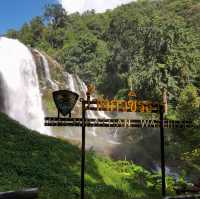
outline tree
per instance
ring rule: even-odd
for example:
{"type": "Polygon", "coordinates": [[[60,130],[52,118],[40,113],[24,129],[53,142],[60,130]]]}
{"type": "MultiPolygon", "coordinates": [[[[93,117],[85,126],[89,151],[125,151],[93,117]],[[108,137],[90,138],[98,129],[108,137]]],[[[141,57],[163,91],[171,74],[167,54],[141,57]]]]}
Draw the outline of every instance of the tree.
{"type": "Polygon", "coordinates": [[[19,32],[13,29],[12,29],[8,30],[8,32],[6,34],[7,37],[17,39],[18,37],[19,32]]]}
{"type": "Polygon", "coordinates": [[[47,21],[48,22],[55,28],[61,27],[60,28],[64,27],[67,23],[68,17],[66,12],[64,8],[63,9],[61,4],[50,4],[52,5],[47,5],[45,9],[44,16],[44,17],[47,21]]]}
{"type": "Polygon", "coordinates": [[[25,23],[22,27],[20,31],[19,32],[19,39],[24,43],[27,45],[29,45],[33,47],[34,47],[34,43],[35,44],[33,36],[32,31],[29,24],[27,23],[25,23]]]}
{"type": "Polygon", "coordinates": [[[36,42],[37,42],[42,39],[43,35],[43,32],[45,27],[43,23],[42,17],[36,16],[38,17],[33,18],[30,23],[30,29],[32,33],[33,40],[36,42]]]}
{"type": "Polygon", "coordinates": [[[200,97],[198,93],[198,90],[194,85],[190,84],[188,85],[187,85],[185,89],[181,92],[179,99],[177,108],[179,115],[180,118],[183,119],[188,120],[192,120],[198,122],[200,125],[200,97]]]}

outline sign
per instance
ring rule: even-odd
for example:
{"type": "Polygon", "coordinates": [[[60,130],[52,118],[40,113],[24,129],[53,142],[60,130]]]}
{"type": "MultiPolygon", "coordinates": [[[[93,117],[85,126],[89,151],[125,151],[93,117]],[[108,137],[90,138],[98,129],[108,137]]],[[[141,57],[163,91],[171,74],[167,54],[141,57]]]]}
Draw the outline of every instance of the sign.
{"type": "Polygon", "coordinates": [[[130,98],[136,98],[136,93],[132,91],[131,90],[128,94],[128,100],[120,100],[112,99],[114,100],[103,99],[99,99],[90,101],[90,92],[88,92],[87,100],[88,102],[87,110],[100,111],[121,112],[143,112],[141,113],[147,112],[145,113],[159,112],[159,106],[160,106],[158,102],[144,101],[133,99],[130,98]],[[93,106],[89,106],[92,104],[93,104],[93,106]]]}
{"type": "Polygon", "coordinates": [[[159,110],[159,103],[155,102],[146,101],[128,100],[97,100],[97,111],[108,111],[115,112],[113,111],[120,112],[142,112],[142,113],[146,112],[150,113],[154,112],[158,112],[159,110]]]}
{"type": "Polygon", "coordinates": [[[135,128],[160,128],[160,140],[161,160],[162,182],[162,195],[165,196],[166,194],[165,169],[165,151],[164,128],[192,128],[194,127],[191,121],[182,121],[164,120],[164,112],[167,111],[167,98],[163,96],[163,103],[161,104],[157,102],[146,101],[142,101],[137,99],[130,99],[136,97],[135,93],[131,91],[128,95],[129,99],[127,100],[108,100],[104,99],[90,100],[90,94],[94,92],[95,88],[93,85],[90,85],[86,94],[88,99],[81,99],[82,105],[82,118],[71,118],[71,111],[75,105],[79,95],[73,92],[64,90],[58,91],[53,92],[54,101],[58,110],[58,117],[45,117],[45,126],[78,126],[82,127],[82,141],[81,174],[81,191],[80,198],[84,199],[85,180],[84,176],[85,170],[85,131],[86,127],[112,127],[135,128]],[[144,119],[139,120],[123,119],[104,119],[86,118],[86,110],[99,111],[133,112],[150,113],[159,113],[159,120],[152,120],[144,119]],[[63,118],[59,116],[59,111],[65,116],[69,114],[69,118],[63,118]]]}
{"type": "MultiPolygon", "coordinates": [[[[160,120],[144,119],[137,120],[125,119],[91,119],[87,118],[86,120],[85,118],[85,126],[88,127],[114,127],[133,128],[160,128],[160,120]]],[[[81,118],[64,118],[50,117],[46,117],[45,120],[45,126],[77,126],[81,127],[83,123],[81,118]]],[[[164,120],[164,128],[198,128],[198,126],[194,126],[191,121],[182,121],[168,120],[164,120]]]]}
{"type": "Polygon", "coordinates": [[[75,105],[77,101],[79,96],[78,94],[71,91],[65,90],[60,90],[58,91],[54,91],[53,94],[53,98],[55,103],[58,110],[58,115],[59,117],[59,112],[61,112],[63,116],[65,116],[72,113],[71,112],[71,111],[75,105]]]}

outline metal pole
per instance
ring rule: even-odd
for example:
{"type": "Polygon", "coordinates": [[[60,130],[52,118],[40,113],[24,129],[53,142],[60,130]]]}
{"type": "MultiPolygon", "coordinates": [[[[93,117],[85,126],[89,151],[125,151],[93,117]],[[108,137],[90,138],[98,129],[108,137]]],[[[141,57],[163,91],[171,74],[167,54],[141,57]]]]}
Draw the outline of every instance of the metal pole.
{"type": "Polygon", "coordinates": [[[161,164],[162,180],[162,196],[165,197],[166,195],[166,189],[165,174],[165,150],[164,146],[165,142],[164,137],[164,106],[162,105],[160,105],[160,141],[161,157],[161,164]]]}
{"type": "Polygon", "coordinates": [[[82,152],[81,165],[81,195],[80,195],[81,197],[79,198],[84,199],[84,189],[85,183],[84,179],[85,165],[85,102],[83,98],[82,103],[82,149],[81,154],[82,152]]]}

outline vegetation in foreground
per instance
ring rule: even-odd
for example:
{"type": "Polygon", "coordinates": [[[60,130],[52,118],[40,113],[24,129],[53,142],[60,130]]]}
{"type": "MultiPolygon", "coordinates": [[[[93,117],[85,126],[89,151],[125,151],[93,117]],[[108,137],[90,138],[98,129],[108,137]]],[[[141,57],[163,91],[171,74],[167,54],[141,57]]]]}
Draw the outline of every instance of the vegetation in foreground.
{"type": "MultiPolygon", "coordinates": [[[[80,151],[77,147],[72,145],[65,141],[39,134],[24,127],[15,121],[12,120],[0,112],[0,191],[18,190],[18,189],[34,187],[39,187],[40,190],[39,199],[64,199],[68,198],[72,199],[79,198],[80,188],[80,151]]],[[[115,199],[119,198],[128,199],[153,199],[160,198],[160,176],[157,174],[153,174],[134,164],[126,161],[114,161],[97,155],[93,152],[88,152],[86,156],[86,199],[100,199],[105,198],[115,199]]],[[[173,182],[168,180],[169,187],[172,187],[173,182]]]]}

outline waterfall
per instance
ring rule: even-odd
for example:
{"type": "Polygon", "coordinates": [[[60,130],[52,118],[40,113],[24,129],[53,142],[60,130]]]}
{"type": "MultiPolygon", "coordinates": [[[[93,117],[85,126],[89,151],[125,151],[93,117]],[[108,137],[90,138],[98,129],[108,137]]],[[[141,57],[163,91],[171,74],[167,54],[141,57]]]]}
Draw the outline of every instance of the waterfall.
{"type": "Polygon", "coordinates": [[[53,90],[58,90],[59,88],[57,84],[52,80],[51,76],[48,62],[45,56],[39,51],[35,49],[33,50],[39,54],[41,58],[43,63],[42,65],[44,68],[45,78],[48,86],[49,84],[50,86],[53,90]]]}
{"type": "Polygon", "coordinates": [[[68,73],[69,80],[67,81],[69,81],[69,85],[68,85],[71,90],[71,91],[76,92],[76,90],[73,76],[72,75],[68,73]]]}
{"type": "MultiPolygon", "coordinates": [[[[50,100],[53,100],[51,92],[58,89],[59,84],[60,89],[67,89],[78,93],[80,97],[86,99],[86,95],[87,87],[83,81],[76,75],[64,72],[64,68],[53,60],[45,58],[45,55],[36,50],[37,53],[32,52],[24,45],[17,40],[0,37],[0,111],[4,112],[12,118],[18,121],[22,124],[31,129],[54,136],[80,141],[81,137],[81,128],[75,127],[51,128],[51,134],[49,132],[46,126],[44,128],[44,113],[42,105],[42,100],[41,93],[43,97],[43,102],[44,109],[48,116],[55,116],[56,112],[56,108],[50,100]],[[51,77],[51,71],[57,72],[58,86],[56,81],[51,77]],[[39,81],[41,88],[41,92],[40,94],[39,81]]],[[[152,138],[151,144],[156,140],[152,135],[153,131],[151,130],[149,134],[144,130],[127,129],[127,130],[119,128],[103,128],[87,127],[87,134],[86,143],[87,147],[94,147],[96,151],[115,155],[123,157],[128,154],[127,150],[134,145],[134,147],[130,150],[135,149],[134,159],[136,157],[141,160],[141,155],[138,151],[144,152],[148,155],[144,157],[149,157],[148,152],[141,141],[140,134],[145,135],[143,140],[152,138]],[[114,151],[113,147],[121,149],[114,151]]],[[[140,118],[140,116],[135,113],[114,113],[116,114],[100,111],[87,111],[86,118],[119,118],[124,117],[128,119],[140,118]]],[[[81,103],[78,99],[77,103],[72,112],[72,117],[81,118],[81,103]]],[[[93,94],[90,99],[97,98],[93,94]]],[[[132,155],[129,155],[129,159],[132,159],[132,155]]]]}
{"type": "MultiPolygon", "coordinates": [[[[64,72],[64,76],[66,80],[66,89],[70,90],[79,94],[80,97],[86,99],[87,86],[86,85],[77,75],[73,75],[66,72],[64,72]]],[[[104,111],[97,111],[99,112],[93,111],[87,111],[86,113],[86,117],[89,118],[99,118],[110,119],[104,111]]],[[[103,131],[100,129],[95,127],[91,127],[87,129],[90,135],[95,136],[93,137],[99,136],[103,138],[105,135],[105,133],[103,137],[103,134],[99,134],[103,131]]],[[[104,128],[103,132],[108,132],[113,131],[110,129],[106,129],[104,128]]],[[[106,136],[106,141],[110,142],[110,139],[114,142],[110,137],[106,136]]],[[[79,103],[78,105],[81,110],[81,104],[79,103]]],[[[91,100],[95,99],[93,98],[95,97],[91,96],[91,100]]]]}
{"type": "Polygon", "coordinates": [[[76,80],[76,76],[71,74],[67,72],[64,72],[64,76],[66,80],[66,89],[70,90],[79,94],[80,96],[84,98],[86,95],[84,96],[81,94],[86,93],[83,88],[81,83],[76,80]]]}
{"type": "Polygon", "coordinates": [[[38,80],[35,63],[31,53],[28,48],[17,40],[0,37],[0,76],[2,85],[0,87],[3,94],[4,103],[3,101],[4,106],[3,111],[7,114],[12,118],[18,121],[22,124],[31,129],[35,130],[48,134],[48,130],[44,126],[44,113],[42,107],[42,103],[38,80]]]}
{"type": "MultiPolygon", "coordinates": [[[[48,133],[44,124],[44,112],[42,108],[42,101],[38,80],[42,81],[53,90],[57,90],[58,86],[52,78],[49,67],[49,60],[40,52],[36,50],[31,51],[19,41],[2,37],[0,41],[0,88],[1,92],[0,99],[0,110],[6,113],[13,118],[29,128],[48,133]]],[[[61,89],[67,89],[78,93],[80,97],[86,99],[86,95],[87,87],[83,81],[76,75],[64,72],[62,67],[56,66],[52,61],[52,70],[59,71],[60,73],[60,81],[61,89]]],[[[96,136],[104,142],[113,142],[118,138],[112,136],[113,129],[98,128],[92,127],[87,130],[91,144],[96,140],[96,136]]],[[[66,127],[64,132],[60,133],[63,129],[63,128],[59,130],[51,129],[51,135],[79,139],[81,134],[81,128],[76,128],[66,127]]],[[[100,111],[96,112],[92,111],[87,111],[86,116],[88,118],[109,118],[106,112],[100,111]]],[[[81,102],[78,100],[77,104],[72,113],[72,117],[81,117],[81,102]]],[[[48,99],[49,96],[45,95],[47,93],[45,89],[41,89],[41,93],[48,99]]],[[[44,109],[47,110],[46,105],[46,101],[44,101],[44,109]]],[[[97,97],[91,96],[91,100],[97,97]]]]}

